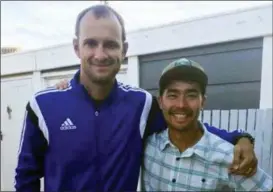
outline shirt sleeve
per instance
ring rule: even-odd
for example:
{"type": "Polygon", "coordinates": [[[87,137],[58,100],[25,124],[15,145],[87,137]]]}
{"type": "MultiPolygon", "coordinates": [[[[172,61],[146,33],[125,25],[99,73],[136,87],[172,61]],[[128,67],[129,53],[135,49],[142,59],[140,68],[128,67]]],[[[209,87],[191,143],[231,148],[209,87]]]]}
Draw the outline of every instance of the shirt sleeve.
{"type": "MultiPolygon", "coordinates": [[[[148,118],[144,134],[144,139],[145,139],[150,135],[154,133],[159,132],[167,128],[167,125],[162,112],[160,108],[156,97],[154,95],[151,108],[148,118]]],[[[236,130],[231,132],[229,132],[226,130],[217,128],[213,126],[208,125],[208,123],[204,123],[208,131],[212,133],[225,140],[234,145],[236,144],[236,139],[241,136],[244,132],[240,130],[236,130]]]]}
{"type": "Polygon", "coordinates": [[[268,191],[272,190],[272,177],[271,177],[260,168],[258,168],[256,173],[254,176],[250,177],[244,177],[239,175],[231,174],[229,175],[230,179],[230,183],[231,187],[232,187],[239,191],[268,191]]]}
{"type": "Polygon", "coordinates": [[[16,172],[15,179],[15,187],[16,191],[25,192],[40,192],[40,178],[42,178],[44,174],[43,170],[44,164],[44,156],[47,146],[47,142],[43,135],[43,134],[39,128],[38,122],[38,118],[31,107],[28,102],[26,109],[24,124],[21,136],[18,157],[18,163],[15,172],[16,172]]]}

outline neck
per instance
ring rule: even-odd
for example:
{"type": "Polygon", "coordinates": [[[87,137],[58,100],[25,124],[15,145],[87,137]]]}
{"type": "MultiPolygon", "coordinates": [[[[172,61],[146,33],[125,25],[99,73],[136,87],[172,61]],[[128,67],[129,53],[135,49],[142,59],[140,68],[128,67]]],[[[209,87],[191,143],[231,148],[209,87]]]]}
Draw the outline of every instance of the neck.
{"type": "Polygon", "coordinates": [[[178,148],[180,152],[184,152],[187,148],[191,147],[197,143],[200,139],[202,137],[203,133],[202,129],[199,127],[199,123],[197,122],[196,122],[190,127],[183,131],[172,128],[169,128],[169,136],[172,143],[178,148]]]}
{"type": "Polygon", "coordinates": [[[80,75],[80,83],[84,85],[85,89],[89,92],[88,93],[93,99],[98,100],[102,100],[106,99],[106,98],[110,93],[114,85],[114,80],[109,82],[110,83],[97,83],[90,80],[87,76],[82,73],[80,75]]]}

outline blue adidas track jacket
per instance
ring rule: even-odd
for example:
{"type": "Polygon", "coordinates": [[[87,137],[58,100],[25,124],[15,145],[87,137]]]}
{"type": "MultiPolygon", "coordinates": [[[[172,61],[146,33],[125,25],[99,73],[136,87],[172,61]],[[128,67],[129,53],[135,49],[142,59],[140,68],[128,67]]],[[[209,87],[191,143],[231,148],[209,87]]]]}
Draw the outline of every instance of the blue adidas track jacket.
{"type": "MultiPolygon", "coordinates": [[[[114,87],[110,95],[100,107],[96,108],[93,102],[85,89],[79,82],[79,70],[69,84],[71,85],[65,90],[58,90],[51,88],[37,93],[27,104],[25,117],[19,149],[18,164],[16,168],[15,185],[16,190],[22,192],[36,192],[40,191],[40,178],[44,177],[45,192],[76,191],[136,191],[141,163],[142,155],[142,145],[144,133],[148,135],[157,131],[164,129],[166,125],[156,100],[147,92],[141,89],[133,88],[116,82],[114,87]]],[[[241,134],[236,131],[230,133],[207,125],[209,131],[232,143],[236,137],[241,134]]]]}

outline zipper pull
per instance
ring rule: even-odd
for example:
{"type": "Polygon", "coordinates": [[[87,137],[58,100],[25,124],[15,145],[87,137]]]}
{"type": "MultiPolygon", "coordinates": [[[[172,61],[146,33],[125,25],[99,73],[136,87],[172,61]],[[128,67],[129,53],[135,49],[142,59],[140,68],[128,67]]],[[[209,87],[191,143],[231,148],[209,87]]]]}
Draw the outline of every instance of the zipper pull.
{"type": "Polygon", "coordinates": [[[98,116],[99,114],[99,112],[97,110],[95,113],[95,116],[98,116]]]}

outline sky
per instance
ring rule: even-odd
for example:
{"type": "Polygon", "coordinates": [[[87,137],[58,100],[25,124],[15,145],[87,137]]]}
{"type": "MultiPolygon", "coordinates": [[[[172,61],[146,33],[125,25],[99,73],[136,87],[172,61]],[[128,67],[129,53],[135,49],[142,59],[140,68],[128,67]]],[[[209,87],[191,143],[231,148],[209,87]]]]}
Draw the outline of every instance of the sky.
{"type": "MultiPolygon", "coordinates": [[[[63,44],[71,43],[74,35],[74,28],[77,15],[83,9],[92,5],[100,3],[100,1],[15,1],[1,1],[1,47],[8,46],[20,47],[23,51],[43,48],[63,44]]],[[[109,5],[118,11],[124,17],[126,31],[128,32],[150,27],[167,24],[171,22],[183,21],[184,20],[224,12],[252,7],[272,4],[272,1],[185,1],[109,1],[109,5]]]]}

